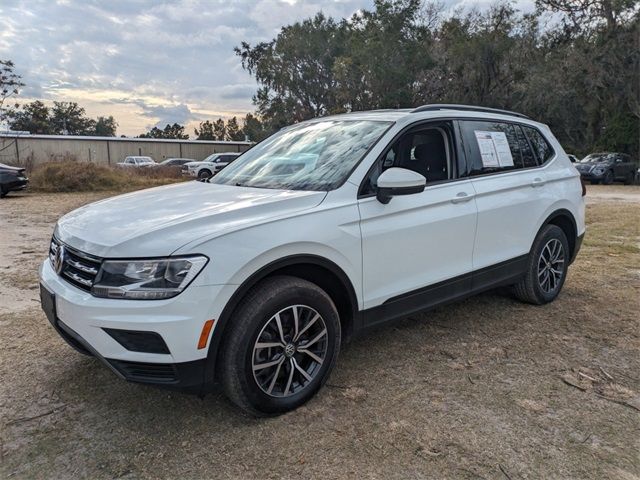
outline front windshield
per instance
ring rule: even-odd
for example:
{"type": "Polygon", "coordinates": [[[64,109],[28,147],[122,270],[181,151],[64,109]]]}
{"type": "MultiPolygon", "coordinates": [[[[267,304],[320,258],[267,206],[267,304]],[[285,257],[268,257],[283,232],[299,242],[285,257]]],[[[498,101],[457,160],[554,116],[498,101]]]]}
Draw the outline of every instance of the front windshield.
{"type": "Polygon", "coordinates": [[[361,120],[326,120],[295,126],[278,132],[246,152],[212,179],[210,183],[276,189],[307,190],[332,190],[344,182],[349,174],[370,148],[382,135],[392,123],[388,122],[361,120]]]}
{"type": "Polygon", "coordinates": [[[598,162],[609,160],[609,157],[611,157],[611,154],[601,153],[594,153],[596,154],[592,154],[588,155],[581,160],[581,163],[598,162]]]}

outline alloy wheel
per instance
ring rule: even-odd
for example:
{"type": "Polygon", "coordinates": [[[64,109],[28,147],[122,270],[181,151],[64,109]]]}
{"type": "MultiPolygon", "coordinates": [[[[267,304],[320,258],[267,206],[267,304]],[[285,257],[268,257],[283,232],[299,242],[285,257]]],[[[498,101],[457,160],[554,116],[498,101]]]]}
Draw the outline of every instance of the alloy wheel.
{"type": "Polygon", "coordinates": [[[281,310],[270,318],[263,327],[255,342],[252,354],[252,368],[255,381],[263,392],[274,397],[288,397],[298,393],[311,383],[320,370],[326,358],[328,346],[328,334],[325,322],[321,315],[311,307],[303,305],[291,305],[281,310]]]}
{"type": "Polygon", "coordinates": [[[538,281],[541,289],[548,294],[553,292],[558,288],[564,272],[565,262],[564,248],[560,240],[553,238],[546,243],[541,252],[538,263],[538,281]]]}

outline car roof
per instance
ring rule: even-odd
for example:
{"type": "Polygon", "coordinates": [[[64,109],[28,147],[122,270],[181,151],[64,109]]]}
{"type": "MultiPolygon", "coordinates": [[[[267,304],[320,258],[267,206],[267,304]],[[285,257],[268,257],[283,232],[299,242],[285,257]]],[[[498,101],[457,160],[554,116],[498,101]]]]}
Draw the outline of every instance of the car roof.
{"type": "Polygon", "coordinates": [[[535,121],[520,113],[484,107],[466,105],[444,104],[432,104],[415,108],[393,109],[385,109],[344,113],[311,119],[300,123],[313,123],[328,120],[364,120],[394,122],[402,124],[409,124],[417,120],[447,118],[491,119],[525,123],[548,129],[546,125],[535,121]]]}

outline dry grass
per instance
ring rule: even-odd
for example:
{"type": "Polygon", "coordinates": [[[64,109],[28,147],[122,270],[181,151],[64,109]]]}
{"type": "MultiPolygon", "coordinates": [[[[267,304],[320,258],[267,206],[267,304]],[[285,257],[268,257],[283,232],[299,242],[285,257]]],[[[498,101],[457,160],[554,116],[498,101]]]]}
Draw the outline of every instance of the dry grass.
{"type": "MultiPolygon", "coordinates": [[[[56,335],[39,309],[36,266],[44,258],[53,224],[60,214],[99,198],[101,194],[21,194],[0,202],[0,258],[0,478],[363,478],[396,479],[417,478],[495,479],[640,478],[640,355],[640,253],[637,248],[639,203],[602,201],[588,205],[586,241],[559,298],[550,305],[535,307],[517,302],[506,292],[492,292],[407,319],[360,339],[345,348],[325,389],[303,408],[281,417],[259,421],[242,415],[218,394],[203,399],[122,382],[95,360],[75,353],[56,335]],[[29,283],[21,270],[32,276],[29,283]]],[[[615,193],[626,194],[628,187],[619,186],[615,193]]]]}
{"type": "Polygon", "coordinates": [[[92,163],[67,161],[47,163],[34,167],[30,175],[30,190],[38,192],[82,192],[103,191],[120,192],[129,191],[182,181],[179,170],[172,168],[152,168],[128,169],[112,168],[92,163]]]}

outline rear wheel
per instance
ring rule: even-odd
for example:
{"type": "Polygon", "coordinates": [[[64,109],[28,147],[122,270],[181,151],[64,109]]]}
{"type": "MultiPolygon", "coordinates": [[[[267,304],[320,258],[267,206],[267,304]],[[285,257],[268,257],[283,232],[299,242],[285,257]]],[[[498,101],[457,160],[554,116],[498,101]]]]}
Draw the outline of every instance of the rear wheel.
{"type": "Polygon", "coordinates": [[[212,173],[210,170],[206,169],[203,169],[198,172],[198,178],[201,179],[206,179],[212,177],[212,173]]]}
{"type": "Polygon", "coordinates": [[[222,382],[226,395],[239,407],[252,414],[259,416],[276,415],[296,408],[312,398],[327,379],[337,360],[341,337],[339,317],[333,302],[325,292],[313,283],[294,277],[280,276],[265,280],[252,289],[242,301],[239,309],[235,312],[231,329],[225,336],[222,355],[222,382]]]}
{"type": "Polygon", "coordinates": [[[528,303],[541,305],[553,301],[558,295],[565,281],[570,256],[567,238],[562,229],[555,225],[547,225],[541,229],[535,240],[529,258],[527,271],[524,278],[514,286],[515,294],[519,299],[528,303]]]}

